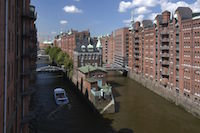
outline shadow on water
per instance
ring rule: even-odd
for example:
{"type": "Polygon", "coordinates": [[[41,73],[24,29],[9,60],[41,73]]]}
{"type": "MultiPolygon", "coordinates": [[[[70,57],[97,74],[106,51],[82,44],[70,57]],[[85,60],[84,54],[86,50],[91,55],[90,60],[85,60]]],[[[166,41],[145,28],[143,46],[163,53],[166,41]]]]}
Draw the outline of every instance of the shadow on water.
{"type": "Polygon", "coordinates": [[[116,133],[134,133],[132,129],[125,128],[123,128],[121,129],[116,133]]]}
{"type": "MultiPolygon", "coordinates": [[[[100,114],[91,106],[80,92],[77,92],[77,89],[71,81],[60,76],[60,73],[38,73],[35,85],[37,90],[35,94],[31,98],[31,109],[35,114],[35,118],[30,125],[31,129],[30,133],[133,133],[132,129],[121,129],[117,132],[112,126],[113,120],[109,118],[105,118],[100,114]],[[53,91],[57,87],[61,87],[65,89],[69,98],[71,106],[70,108],[66,106],[60,107],[56,105],[54,100],[53,91]]],[[[119,104],[117,109],[119,111],[119,104]]],[[[43,66],[42,64],[39,65],[43,66]]]]}

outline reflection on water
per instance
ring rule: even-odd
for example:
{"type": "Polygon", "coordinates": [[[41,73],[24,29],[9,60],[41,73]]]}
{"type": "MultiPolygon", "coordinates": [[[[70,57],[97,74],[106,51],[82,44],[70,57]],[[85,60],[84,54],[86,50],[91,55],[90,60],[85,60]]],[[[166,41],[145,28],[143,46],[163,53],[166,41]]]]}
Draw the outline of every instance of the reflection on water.
{"type": "Polygon", "coordinates": [[[113,119],[112,126],[114,129],[118,130],[125,127],[133,130],[137,133],[200,133],[200,120],[194,117],[179,107],[175,106],[174,104],[167,101],[130,79],[126,77],[121,76],[120,74],[111,72],[108,77],[109,83],[113,85],[114,89],[114,93],[116,98],[116,105],[117,113],[113,114],[104,115],[105,118],[113,119]]]}

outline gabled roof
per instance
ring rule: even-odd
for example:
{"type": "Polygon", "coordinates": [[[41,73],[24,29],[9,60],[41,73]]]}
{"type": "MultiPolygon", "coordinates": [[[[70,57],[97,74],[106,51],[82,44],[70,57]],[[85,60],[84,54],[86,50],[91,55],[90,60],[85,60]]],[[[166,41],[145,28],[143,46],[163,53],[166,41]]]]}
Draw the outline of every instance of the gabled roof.
{"type": "Polygon", "coordinates": [[[150,20],[143,20],[142,23],[144,28],[148,28],[153,27],[153,22],[150,20]]]}
{"type": "Polygon", "coordinates": [[[158,23],[161,23],[162,21],[162,15],[160,14],[156,16],[156,18],[158,21],[158,23]]]}
{"type": "Polygon", "coordinates": [[[96,49],[96,45],[97,41],[95,39],[91,38],[89,42],[88,39],[89,38],[85,38],[81,40],[78,40],[76,46],[75,51],[79,52],[83,52],[82,51],[81,47],[84,46],[85,46],[86,50],[87,53],[88,44],[89,46],[90,44],[90,48],[92,44],[93,48],[93,52],[98,52],[97,47],[96,49]]]}
{"type": "Polygon", "coordinates": [[[188,7],[178,7],[176,10],[176,12],[178,12],[181,18],[181,20],[190,19],[192,19],[192,14],[193,14],[191,9],[188,7]]]}

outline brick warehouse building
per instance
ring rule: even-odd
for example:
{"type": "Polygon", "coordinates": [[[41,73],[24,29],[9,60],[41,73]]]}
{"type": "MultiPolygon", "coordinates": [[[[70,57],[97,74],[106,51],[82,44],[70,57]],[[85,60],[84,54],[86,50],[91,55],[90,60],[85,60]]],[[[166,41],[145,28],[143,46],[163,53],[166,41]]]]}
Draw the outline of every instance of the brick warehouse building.
{"type": "Polygon", "coordinates": [[[29,132],[28,124],[29,120],[29,102],[30,98],[29,96],[33,90],[30,86],[33,81],[35,77],[33,72],[36,67],[35,60],[36,62],[36,55],[37,31],[34,23],[36,19],[35,7],[30,5],[30,0],[14,1],[7,1],[0,0],[0,11],[1,15],[0,28],[0,43],[1,41],[0,50],[1,50],[0,55],[0,101],[0,133],[8,133],[6,132],[17,133],[23,132],[25,133],[29,132]]]}
{"type": "Polygon", "coordinates": [[[128,66],[129,46],[129,28],[125,27],[126,28],[121,28],[114,31],[113,34],[113,42],[114,40],[113,47],[113,52],[114,60],[114,64],[125,67],[126,66],[128,66]]]}
{"type": "Polygon", "coordinates": [[[173,15],[172,17],[169,11],[165,11],[161,14],[157,15],[154,21],[148,20],[144,20],[140,26],[140,22],[133,23],[129,31],[130,31],[129,56],[129,68],[131,73],[139,73],[137,69],[142,70],[141,75],[150,81],[155,82],[164,87],[170,90],[174,90],[178,95],[180,94],[187,99],[191,99],[193,103],[200,103],[200,48],[199,44],[200,38],[200,13],[193,13],[191,9],[187,7],[179,7],[173,15]],[[138,59],[140,64],[138,66],[138,59]]]}
{"type": "Polygon", "coordinates": [[[113,49],[114,51],[114,46],[113,33],[110,35],[108,35],[101,37],[100,41],[101,39],[102,49],[103,47],[102,52],[102,57],[103,63],[108,64],[113,64],[114,62],[114,53],[113,49]]]}
{"type": "Polygon", "coordinates": [[[70,30],[69,32],[65,33],[61,33],[61,34],[56,36],[54,40],[54,45],[61,48],[62,50],[68,54],[69,54],[70,57],[73,58],[73,54],[74,50],[77,46],[82,40],[87,39],[90,37],[90,32],[88,30],[79,32],[75,30],[70,30]]]}

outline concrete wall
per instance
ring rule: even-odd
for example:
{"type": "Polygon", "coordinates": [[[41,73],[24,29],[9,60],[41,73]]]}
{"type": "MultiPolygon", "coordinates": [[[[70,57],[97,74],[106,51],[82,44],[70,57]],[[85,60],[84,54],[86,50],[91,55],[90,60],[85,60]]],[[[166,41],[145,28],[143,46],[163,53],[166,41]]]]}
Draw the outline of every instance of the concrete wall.
{"type": "Polygon", "coordinates": [[[176,89],[170,88],[166,88],[160,85],[156,82],[149,79],[144,78],[142,75],[140,75],[133,73],[128,73],[128,77],[143,85],[145,87],[157,94],[161,96],[167,100],[176,104],[177,105],[182,107],[187,111],[191,113],[195,116],[199,118],[200,118],[200,103],[199,101],[195,102],[195,100],[196,96],[191,96],[188,98],[189,97],[182,95],[184,94],[178,93],[177,94],[176,89]]]}

